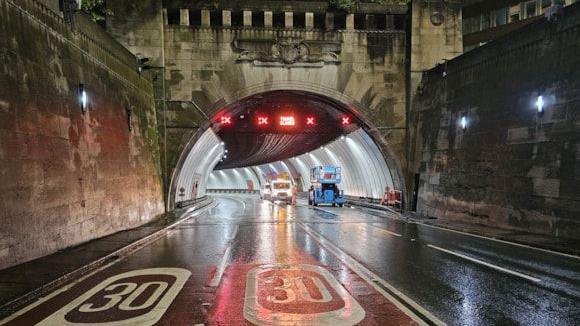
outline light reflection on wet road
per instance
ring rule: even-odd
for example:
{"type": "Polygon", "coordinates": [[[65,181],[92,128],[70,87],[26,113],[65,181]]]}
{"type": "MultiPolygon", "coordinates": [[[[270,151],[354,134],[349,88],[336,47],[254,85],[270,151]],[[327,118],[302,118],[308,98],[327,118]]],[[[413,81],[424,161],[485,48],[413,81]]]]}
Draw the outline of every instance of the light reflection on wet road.
{"type": "MultiPolygon", "coordinates": [[[[343,287],[353,298],[352,308],[360,304],[363,314],[354,309],[342,313],[347,325],[355,321],[364,324],[410,324],[409,315],[429,314],[450,325],[520,324],[525,325],[572,325],[580,323],[580,260],[397,220],[369,215],[360,210],[328,207],[317,209],[303,205],[296,207],[272,204],[253,197],[217,197],[219,205],[206,213],[182,223],[166,236],[127,257],[14,320],[10,324],[35,324],[109,277],[126,272],[155,267],[179,268],[192,272],[190,277],[158,323],[164,325],[199,324],[248,324],[266,315],[242,313],[248,304],[246,279],[257,266],[268,266],[272,264],[288,264],[282,266],[319,266],[330,272],[327,288],[332,288],[333,277],[338,281],[335,296],[343,287]],[[398,291],[419,307],[389,303],[387,291],[392,294],[398,291]],[[389,290],[379,287],[379,283],[394,287],[389,290]],[[382,282],[372,281],[374,276],[382,282]]],[[[296,324],[324,324],[323,317],[296,324]]],[[[315,303],[304,307],[305,312],[320,309],[315,303]]],[[[320,291],[320,298],[311,300],[322,302],[324,297],[320,291]]]]}

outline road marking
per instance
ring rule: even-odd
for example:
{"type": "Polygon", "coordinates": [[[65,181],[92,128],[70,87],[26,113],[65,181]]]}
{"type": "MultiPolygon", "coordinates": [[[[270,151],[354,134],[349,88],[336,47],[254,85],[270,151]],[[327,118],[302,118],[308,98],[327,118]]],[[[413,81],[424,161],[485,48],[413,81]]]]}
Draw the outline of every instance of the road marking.
{"type": "Polygon", "coordinates": [[[471,257],[449,250],[433,245],[429,244],[427,246],[434,249],[456,256],[488,267],[506,273],[526,279],[535,282],[540,282],[541,280],[537,278],[515,271],[495,265],[475,258],[471,257]]]}
{"type": "Polygon", "coordinates": [[[347,326],[354,325],[362,321],[365,317],[366,313],[360,305],[336,279],[329,271],[319,266],[303,264],[274,264],[255,267],[247,273],[244,303],[244,318],[256,325],[302,325],[347,326]]]}
{"type": "Polygon", "coordinates": [[[387,282],[371,271],[319,233],[304,223],[299,221],[298,225],[305,230],[304,231],[315,239],[318,243],[329,251],[375,289],[420,325],[446,325],[446,324],[387,282]]]}
{"type": "MultiPolygon", "coordinates": [[[[121,261],[128,256],[133,254],[160,239],[163,237],[156,234],[164,230],[169,230],[184,222],[197,217],[203,213],[216,207],[220,203],[213,203],[197,211],[190,212],[189,210],[184,213],[182,218],[158,231],[137,241],[144,244],[130,251],[130,252],[120,258],[116,258],[111,262],[96,269],[87,274],[82,276],[52,292],[47,295],[39,297],[39,299],[0,321],[0,325],[3,325],[20,316],[32,310],[42,304],[52,299],[58,295],[67,291],[77,284],[94,275],[99,272],[104,270],[121,261]],[[154,237],[159,236],[158,239],[154,237]]],[[[100,259],[105,259],[116,255],[135,243],[126,246],[100,259]]],[[[171,231],[166,231],[165,237],[171,231]]]]}
{"type": "Polygon", "coordinates": [[[226,249],[216,273],[208,285],[212,287],[217,287],[220,283],[228,263],[230,259],[233,240],[234,240],[239,230],[239,225],[237,224],[231,234],[228,238],[228,245],[226,249]]]}
{"type": "Polygon", "coordinates": [[[410,223],[418,224],[424,226],[441,230],[460,234],[493,241],[511,245],[535,250],[553,254],[564,256],[570,258],[576,259],[580,259],[580,256],[565,253],[537,247],[532,246],[509,241],[480,235],[470,233],[451,229],[446,228],[428,224],[421,222],[415,221],[410,223]]]}
{"type": "Polygon", "coordinates": [[[76,325],[84,323],[89,319],[91,325],[107,325],[111,326],[132,325],[155,325],[165,313],[192,273],[188,270],[181,268],[150,268],[121,273],[106,279],[38,323],[39,326],[60,325],[76,325]],[[147,293],[148,297],[142,302],[143,293],[147,293]],[[153,287],[154,291],[145,292],[153,287]]]}
{"type": "Polygon", "coordinates": [[[334,212],[323,209],[318,207],[314,207],[314,210],[318,210],[324,212],[334,215],[338,217],[340,215],[334,212]]]}
{"type": "Polygon", "coordinates": [[[402,235],[398,233],[393,232],[383,228],[377,226],[373,224],[367,224],[369,225],[384,232],[394,236],[401,237],[402,237],[402,235]]]}
{"type": "Polygon", "coordinates": [[[67,291],[74,286],[79,283],[101,271],[104,270],[117,263],[120,259],[109,263],[95,270],[90,273],[85,275],[45,296],[41,297],[36,301],[0,321],[0,325],[3,325],[18,317],[23,315],[28,312],[42,304],[52,299],[58,295],[67,291]]]}

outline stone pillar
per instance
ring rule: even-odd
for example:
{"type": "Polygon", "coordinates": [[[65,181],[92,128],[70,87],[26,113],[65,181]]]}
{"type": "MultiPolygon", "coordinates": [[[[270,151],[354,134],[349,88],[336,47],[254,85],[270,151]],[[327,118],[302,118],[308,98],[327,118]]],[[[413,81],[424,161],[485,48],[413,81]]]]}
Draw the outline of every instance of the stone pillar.
{"type": "Polygon", "coordinates": [[[180,25],[184,26],[188,26],[190,25],[189,16],[189,10],[187,9],[180,9],[180,25]]]}
{"type": "Polygon", "coordinates": [[[267,27],[272,27],[273,25],[273,12],[271,11],[265,11],[264,14],[264,26],[267,27]]]}
{"type": "Polygon", "coordinates": [[[231,11],[227,10],[223,10],[222,13],[222,25],[226,27],[230,27],[231,25],[231,11]]]}
{"type": "Polygon", "coordinates": [[[243,13],[243,26],[246,27],[251,27],[252,25],[252,11],[248,11],[244,10],[243,13]]]}
{"type": "Polygon", "coordinates": [[[346,19],[346,30],[354,30],[354,14],[347,14],[346,19]]]}
{"type": "Polygon", "coordinates": [[[333,30],[334,28],[334,13],[330,12],[327,12],[325,18],[325,26],[326,30],[333,30]]]}
{"type": "Polygon", "coordinates": [[[167,10],[168,9],[164,8],[162,10],[162,15],[163,25],[168,25],[168,19],[167,10]]]}
{"type": "Polygon", "coordinates": [[[293,12],[285,12],[285,27],[288,28],[292,28],[293,26],[293,12]]]}
{"type": "Polygon", "coordinates": [[[310,29],[312,29],[314,26],[314,14],[311,12],[306,12],[305,15],[305,28],[310,29]]]}
{"type": "Polygon", "coordinates": [[[204,27],[208,27],[211,25],[210,20],[210,11],[208,10],[201,10],[201,26],[204,27]]]}

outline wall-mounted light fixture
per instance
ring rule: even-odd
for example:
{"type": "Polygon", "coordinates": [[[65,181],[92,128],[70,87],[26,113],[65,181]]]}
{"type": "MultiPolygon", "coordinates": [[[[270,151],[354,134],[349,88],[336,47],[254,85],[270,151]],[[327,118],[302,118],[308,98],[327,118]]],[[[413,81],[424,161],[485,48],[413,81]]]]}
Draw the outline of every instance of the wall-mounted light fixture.
{"type": "Polygon", "coordinates": [[[142,58],[138,58],[137,61],[137,71],[139,75],[143,72],[143,70],[150,68],[151,67],[147,66],[147,62],[149,61],[149,58],[144,57],[142,58]]]}
{"type": "Polygon", "coordinates": [[[78,93],[79,99],[79,105],[83,114],[86,112],[88,105],[88,96],[85,89],[85,85],[81,83],[80,85],[79,83],[79,95],[78,93]]]}
{"type": "Polygon", "coordinates": [[[460,120],[460,124],[463,131],[466,131],[468,124],[467,117],[464,115],[463,115],[460,120]]]}
{"type": "Polygon", "coordinates": [[[538,115],[541,116],[543,115],[544,111],[544,106],[545,104],[544,99],[542,95],[539,95],[537,98],[535,103],[538,115]]]}

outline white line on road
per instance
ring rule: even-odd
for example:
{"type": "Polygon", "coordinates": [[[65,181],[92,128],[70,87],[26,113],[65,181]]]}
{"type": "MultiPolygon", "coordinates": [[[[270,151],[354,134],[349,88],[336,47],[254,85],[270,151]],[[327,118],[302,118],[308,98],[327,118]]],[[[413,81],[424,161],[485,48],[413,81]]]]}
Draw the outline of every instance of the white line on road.
{"type": "Polygon", "coordinates": [[[228,263],[231,255],[232,243],[236,236],[239,230],[239,225],[237,224],[231,234],[228,238],[228,245],[226,249],[216,273],[208,285],[212,287],[217,287],[220,283],[228,263]]]}
{"type": "Polygon", "coordinates": [[[318,243],[329,251],[375,289],[420,325],[428,325],[427,321],[432,324],[439,325],[447,325],[390,284],[368,269],[363,265],[309,226],[302,222],[297,223],[304,231],[315,239],[318,243]],[[416,311],[420,313],[424,318],[419,317],[416,313],[410,310],[406,305],[410,306],[416,311]],[[377,284],[381,285],[397,296],[396,298],[377,284]]]}
{"type": "Polygon", "coordinates": [[[55,291],[45,296],[41,297],[35,302],[25,307],[13,314],[0,321],[0,325],[3,325],[24,314],[32,310],[45,302],[50,300],[62,293],[65,292],[77,284],[92,276],[101,271],[106,269],[115,264],[122,259],[118,259],[98,268],[91,272],[62,287],[55,291]]]}
{"type": "Polygon", "coordinates": [[[445,231],[451,232],[473,237],[489,240],[502,243],[520,247],[531,249],[548,253],[558,255],[564,256],[570,258],[576,259],[580,259],[580,256],[565,253],[537,247],[532,246],[518,243],[510,241],[484,236],[466,232],[451,229],[437,226],[421,222],[416,221],[409,223],[414,223],[420,225],[445,231]]]}
{"type": "Polygon", "coordinates": [[[402,235],[398,233],[393,232],[383,228],[377,226],[373,224],[367,224],[375,228],[380,230],[381,231],[389,234],[394,236],[401,237],[402,237],[402,235]]]}
{"type": "Polygon", "coordinates": [[[231,252],[231,245],[227,247],[223,257],[219,266],[213,278],[209,284],[209,286],[213,287],[217,287],[220,283],[227,264],[228,263],[231,252]]]}
{"type": "Polygon", "coordinates": [[[436,246],[429,244],[427,246],[434,249],[456,256],[470,261],[476,263],[489,267],[496,270],[526,279],[535,282],[540,282],[541,280],[537,278],[515,271],[505,268],[483,261],[449,250],[436,246]]]}

